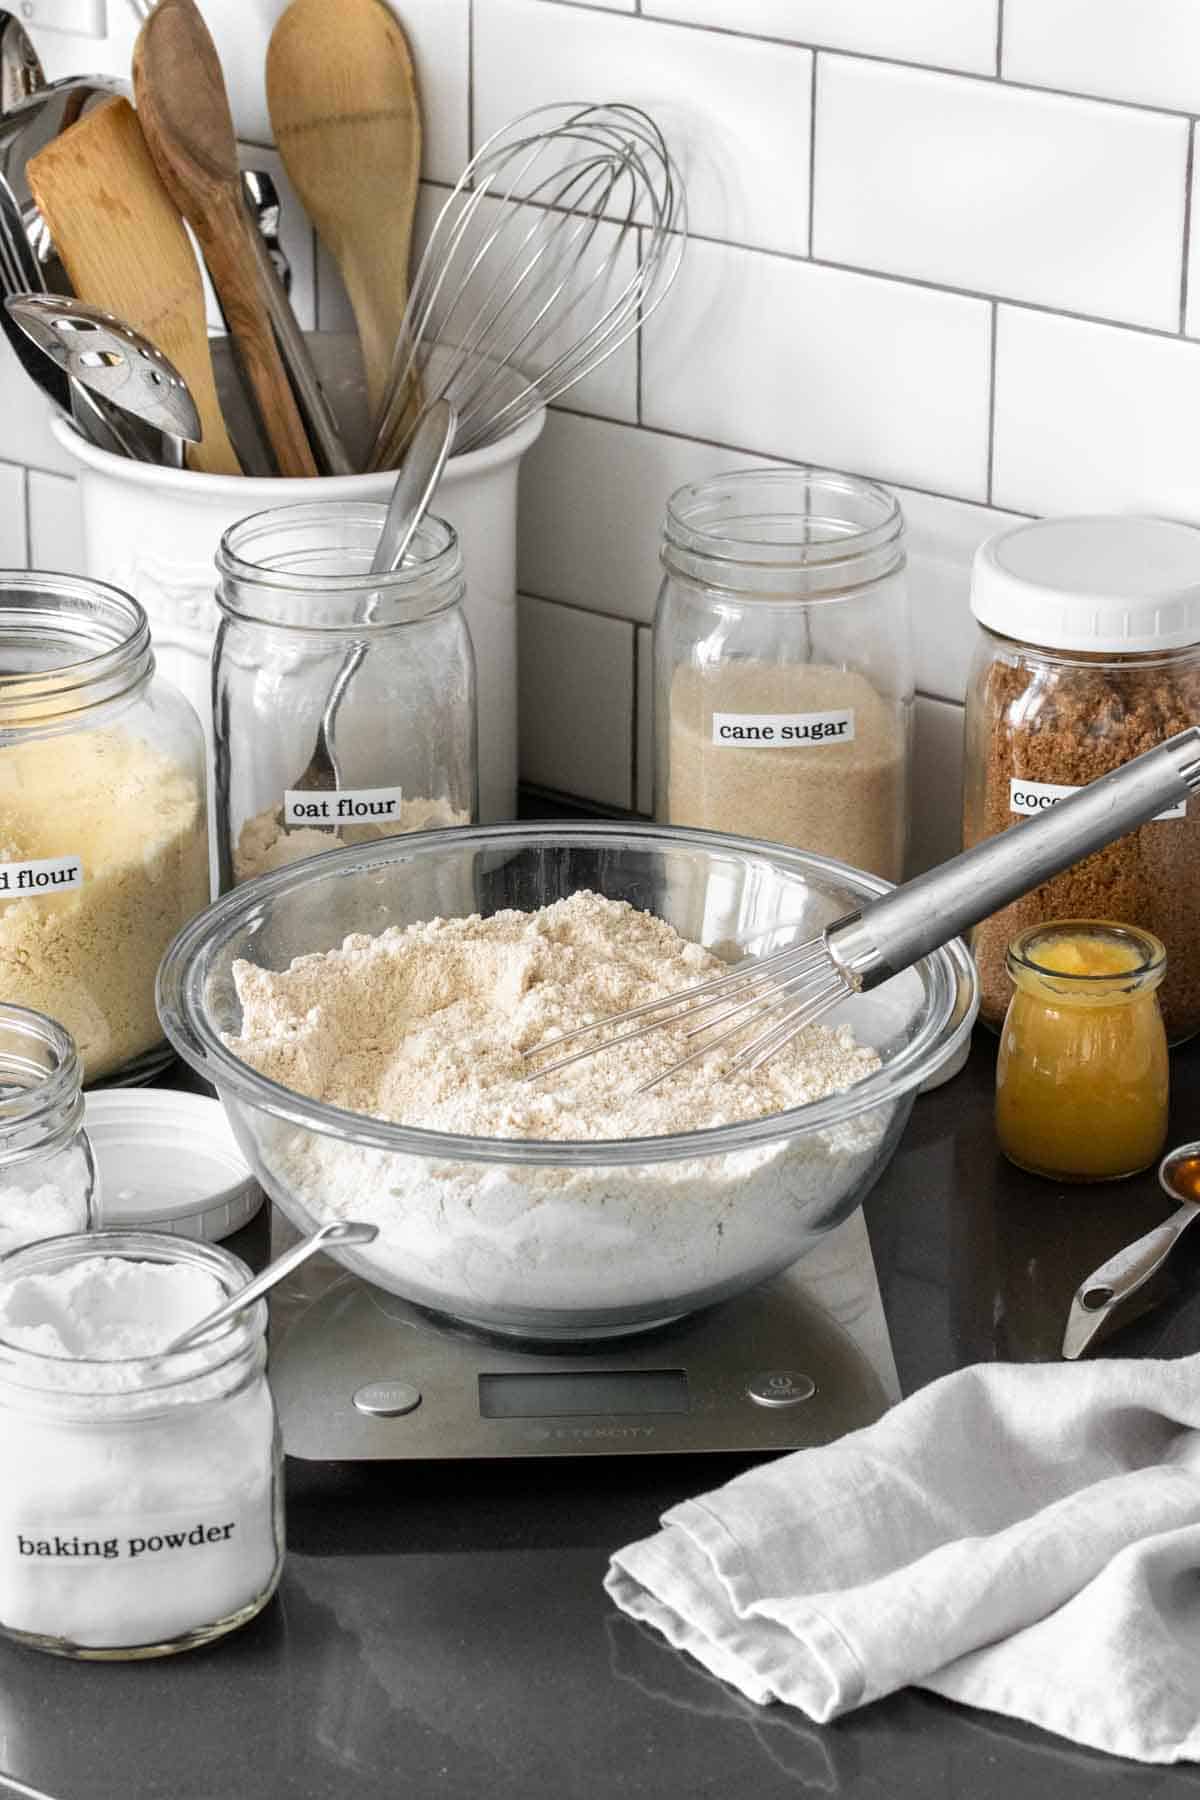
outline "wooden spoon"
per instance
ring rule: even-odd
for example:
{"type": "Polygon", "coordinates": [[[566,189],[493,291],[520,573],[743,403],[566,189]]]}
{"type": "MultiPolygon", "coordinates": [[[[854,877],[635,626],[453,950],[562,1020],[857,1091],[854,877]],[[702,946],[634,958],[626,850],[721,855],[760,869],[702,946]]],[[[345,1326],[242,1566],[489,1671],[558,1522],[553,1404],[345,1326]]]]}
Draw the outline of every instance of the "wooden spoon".
{"type": "Polygon", "coordinates": [[[183,375],[200,415],[203,439],[186,450],[188,468],[205,473],[236,475],[242,472],[221,414],[208,343],[202,277],[195,253],[176,209],[160,181],[133,108],[121,97],[97,106],[38,152],[27,164],[28,181],[77,297],[123,318],[157,345],[183,375]]]}
{"type": "Polygon", "coordinates": [[[267,93],[273,130],[285,167],[320,237],[338,265],[351,301],[361,341],[371,408],[377,411],[383,401],[407,299],[409,261],[421,155],[420,113],[409,47],[400,25],[383,0],[293,0],[274,28],[267,55],[267,93]]]}
{"type": "Polygon", "coordinates": [[[141,126],[163,183],[198,239],[281,476],[315,476],[317,467],[273,332],[243,197],[235,131],[216,47],[193,0],[160,0],[143,26],[134,50],[133,79],[141,126]]]}

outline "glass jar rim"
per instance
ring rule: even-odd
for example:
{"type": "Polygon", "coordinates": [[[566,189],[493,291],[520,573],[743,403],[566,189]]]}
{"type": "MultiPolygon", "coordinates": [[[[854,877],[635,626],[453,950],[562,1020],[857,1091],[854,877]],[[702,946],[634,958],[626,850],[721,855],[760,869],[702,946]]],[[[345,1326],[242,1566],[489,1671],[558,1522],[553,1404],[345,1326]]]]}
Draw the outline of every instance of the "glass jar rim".
{"type": "Polygon", "coordinates": [[[0,570],[0,642],[34,638],[47,627],[46,612],[52,613],[54,635],[79,644],[81,654],[50,669],[0,674],[0,722],[39,726],[53,716],[110,701],[144,681],[154,669],[148,618],[140,603],[123,589],[87,577],[36,571],[0,570]]]}
{"type": "Polygon", "coordinates": [[[781,466],[733,471],[677,488],[667,501],[665,535],[669,549],[701,557],[715,565],[758,572],[812,570],[832,572],[891,551],[898,562],[904,525],[900,503],[887,488],[869,479],[808,465],[781,466]],[[766,533],[761,522],[767,516],[807,521],[803,535],[790,540],[766,533]],[[757,487],[797,508],[765,515],[761,508],[747,510],[747,499],[757,487]],[[840,515],[831,510],[814,516],[811,506],[798,508],[793,497],[796,491],[824,498],[831,509],[840,506],[840,515]],[[855,504],[878,515],[870,524],[846,516],[855,504]],[[828,531],[826,536],[811,536],[813,517],[828,531]],[[740,518],[747,522],[741,532],[733,528],[740,518]]]}
{"type": "Polygon", "coordinates": [[[1049,920],[1026,928],[1011,941],[1006,953],[1006,966],[1014,982],[1022,973],[1053,985],[1065,998],[1073,994],[1099,996],[1132,984],[1141,989],[1158,985],[1165,973],[1167,962],[1167,948],[1156,935],[1143,928],[1105,919],[1049,920]],[[1038,943],[1052,937],[1106,937],[1138,948],[1142,960],[1132,968],[1098,973],[1063,971],[1038,962],[1031,949],[1038,943]]]}
{"type": "MultiPolygon", "coordinates": [[[[192,1347],[125,1358],[58,1356],[9,1341],[0,1322],[0,1382],[65,1401],[91,1398],[114,1403],[168,1390],[219,1374],[264,1338],[268,1316],[265,1299],[258,1300],[192,1347]],[[52,1379],[54,1372],[123,1370],[135,1378],[134,1386],[113,1388],[102,1383],[88,1385],[81,1375],[79,1385],[61,1385],[52,1379]]],[[[214,1276],[228,1299],[253,1278],[247,1263],[221,1245],[156,1231],[116,1228],[68,1234],[21,1245],[0,1254],[0,1292],[20,1279],[54,1273],[91,1259],[118,1256],[133,1261],[190,1265],[214,1276]]]]}
{"type": "Polygon", "coordinates": [[[11,1003],[0,1001],[0,1039],[8,1032],[27,1039],[45,1054],[49,1067],[39,1072],[30,1061],[0,1047],[0,1163],[21,1158],[33,1150],[45,1148],[54,1140],[72,1135],[82,1121],[84,1106],[82,1095],[82,1067],[74,1038],[63,1026],[43,1013],[11,1003]],[[8,1078],[19,1071],[35,1077],[25,1086],[8,1078]]]}
{"type": "Polygon", "coordinates": [[[462,558],[457,534],[450,522],[428,512],[417,528],[411,548],[400,568],[386,573],[310,574],[289,569],[277,561],[257,561],[247,554],[256,541],[261,542],[291,529],[298,532],[325,522],[374,526],[381,532],[387,512],[386,503],[362,501],[313,501],[262,510],[238,520],[222,534],[215,557],[219,573],[247,587],[316,597],[334,595],[353,597],[385,587],[393,599],[417,598],[444,583],[461,580],[462,558]]]}

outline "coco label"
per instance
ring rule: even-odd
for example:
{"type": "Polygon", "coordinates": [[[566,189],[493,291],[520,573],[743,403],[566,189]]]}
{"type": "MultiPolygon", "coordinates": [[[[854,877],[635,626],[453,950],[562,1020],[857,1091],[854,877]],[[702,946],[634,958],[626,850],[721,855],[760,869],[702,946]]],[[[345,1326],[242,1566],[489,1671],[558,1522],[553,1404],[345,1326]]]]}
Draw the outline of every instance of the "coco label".
{"type": "MultiPolygon", "coordinates": [[[[1038,782],[1010,777],[1010,811],[1016,816],[1033,817],[1050,809],[1063,799],[1079,791],[1077,786],[1038,782]]],[[[1178,820],[1187,818],[1187,802],[1182,801],[1154,816],[1156,821],[1178,820]]]]}
{"type": "Polygon", "coordinates": [[[81,888],[83,884],[82,860],[77,854],[59,857],[0,863],[0,897],[43,897],[81,888]]]}
{"type": "Polygon", "coordinates": [[[344,789],[329,792],[289,790],[284,794],[284,824],[290,827],[308,825],[333,826],[363,823],[383,824],[400,822],[402,790],[399,786],[378,788],[344,789]]]}
{"type": "Polygon", "coordinates": [[[855,739],[855,714],[853,709],[791,714],[749,714],[714,712],[712,716],[712,743],[720,747],[745,746],[776,748],[819,745],[834,742],[849,742],[855,739]]]}

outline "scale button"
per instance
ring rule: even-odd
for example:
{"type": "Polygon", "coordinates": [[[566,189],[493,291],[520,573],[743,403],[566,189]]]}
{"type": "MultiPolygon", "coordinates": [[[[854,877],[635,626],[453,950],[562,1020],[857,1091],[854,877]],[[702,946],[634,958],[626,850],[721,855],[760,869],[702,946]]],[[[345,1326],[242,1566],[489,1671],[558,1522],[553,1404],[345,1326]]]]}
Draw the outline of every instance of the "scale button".
{"type": "Polygon", "coordinates": [[[384,1380],[367,1384],[359,1388],[353,1395],[353,1404],[362,1413],[379,1417],[393,1417],[405,1415],[415,1410],[421,1403],[422,1396],[420,1390],[405,1382],[384,1380]]]}
{"type": "Polygon", "coordinates": [[[799,1404],[811,1398],[816,1393],[816,1385],[809,1376],[801,1372],[783,1370],[760,1373],[750,1380],[746,1391],[750,1399],[761,1405],[769,1407],[788,1407],[799,1404]]]}

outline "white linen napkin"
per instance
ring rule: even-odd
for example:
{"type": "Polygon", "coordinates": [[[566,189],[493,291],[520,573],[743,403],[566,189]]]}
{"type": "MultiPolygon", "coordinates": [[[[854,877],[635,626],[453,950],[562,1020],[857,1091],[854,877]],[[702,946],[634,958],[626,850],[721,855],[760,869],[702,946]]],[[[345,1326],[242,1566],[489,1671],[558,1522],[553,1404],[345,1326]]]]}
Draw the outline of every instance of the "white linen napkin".
{"type": "Polygon", "coordinates": [[[821,1723],[908,1684],[1027,1721],[1080,1743],[1152,1763],[1200,1759],[1200,1355],[1176,1360],[1106,1360],[1065,1365],[981,1365],[956,1372],[916,1393],[877,1422],[830,1445],[793,1453],[665,1513],[661,1531],[614,1554],[604,1585],[617,1604],[755,1701],[783,1701],[821,1723]]]}

